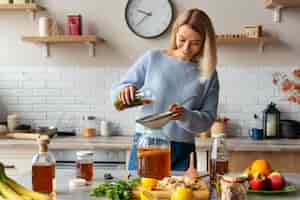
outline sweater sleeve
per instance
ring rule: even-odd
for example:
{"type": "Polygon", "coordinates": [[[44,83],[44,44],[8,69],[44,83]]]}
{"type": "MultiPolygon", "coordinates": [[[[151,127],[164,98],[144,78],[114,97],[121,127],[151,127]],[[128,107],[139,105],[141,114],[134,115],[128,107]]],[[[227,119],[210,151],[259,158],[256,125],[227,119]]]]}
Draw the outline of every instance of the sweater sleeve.
{"type": "Polygon", "coordinates": [[[218,76],[217,71],[210,80],[208,91],[205,97],[204,96],[204,101],[203,105],[199,110],[195,110],[185,109],[185,113],[182,119],[177,121],[182,128],[192,133],[196,134],[207,130],[211,127],[217,116],[217,111],[219,95],[219,83],[218,76]]]}
{"type": "Polygon", "coordinates": [[[112,86],[111,91],[111,98],[113,102],[115,101],[120,91],[124,88],[128,86],[133,86],[137,88],[135,89],[141,89],[139,88],[143,87],[146,75],[147,68],[149,60],[150,52],[151,51],[149,51],[139,58],[129,70],[125,76],[124,76],[120,82],[112,86]]]}

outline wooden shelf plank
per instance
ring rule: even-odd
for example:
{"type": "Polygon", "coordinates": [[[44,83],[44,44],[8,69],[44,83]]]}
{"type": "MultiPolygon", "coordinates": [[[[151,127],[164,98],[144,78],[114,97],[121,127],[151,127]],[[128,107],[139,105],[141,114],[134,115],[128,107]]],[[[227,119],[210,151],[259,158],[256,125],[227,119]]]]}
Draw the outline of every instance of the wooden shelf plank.
{"type": "Polygon", "coordinates": [[[45,57],[49,57],[50,55],[50,46],[51,44],[66,43],[84,43],[88,44],[89,48],[88,52],[90,57],[95,57],[96,53],[96,43],[99,42],[104,42],[103,38],[99,38],[95,35],[82,35],[78,36],[66,35],[59,35],[57,36],[48,36],[44,37],[40,36],[23,36],[22,39],[23,41],[41,44],[43,44],[45,57]]]}
{"type": "Polygon", "coordinates": [[[57,36],[49,36],[45,37],[37,36],[23,36],[22,39],[23,41],[37,43],[87,43],[85,42],[91,43],[95,43],[99,41],[103,41],[103,39],[99,38],[98,39],[96,35],[84,35],[78,36],[64,35],[61,35],[57,36]]]}
{"type": "Polygon", "coordinates": [[[216,39],[218,44],[233,43],[263,43],[271,43],[276,40],[272,37],[261,37],[257,38],[241,37],[223,37],[217,36],[216,39]]]}
{"type": "Polygon", "coordinates": [[[300,0],[265,0],[265,7],[268,8],[272,9],[275,8],[285,8],[296,7],[300,7],[300,0]]]}
{"type": "Polygon", "coordinates": [[[34,3],[29,3],[31,4],[0,4],[0,11],[27,11],[36,12],[46,10],[45,8],[39,5],[34,3]]]}

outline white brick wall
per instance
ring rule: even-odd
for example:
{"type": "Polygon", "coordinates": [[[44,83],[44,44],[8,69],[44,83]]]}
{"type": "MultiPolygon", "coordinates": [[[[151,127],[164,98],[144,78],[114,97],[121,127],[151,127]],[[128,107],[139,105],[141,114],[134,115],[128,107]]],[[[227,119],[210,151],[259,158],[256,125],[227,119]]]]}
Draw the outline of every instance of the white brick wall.
{"type": "MultiPolygon", "coordinates": [[[[110,101],[110,89],[113,83],[117,83],[129,68],[125,67],[61,66],[0,66],[0,95],[1,117],[4,118],[7,113],[20,112],[23,118],[23,122],[30,123],[34,125],[55,125],[61,127],[70,127],[78,130],[82,116],[88,114],[95,115],[100,120],[104,119],[113,122],[113,128],[119,134],[134,134],[134,122],[136,110],[132,109],[122,112],[118,112],[114,110],[110,101]]],[[[282,112],[283,118],[300,119],[300,106],[290,104],[285,101],[280,100],[282,96],[272,85],[271,78],[272,72],[277,71],[291,72],[294,67],[262,66],[223,66],[219,68],[219,74],[221,87],[220,96],[219,114],[231,118],[229,125],[230,135],[247,135],[248,129],[256,125],[253,119],[254,113],[261,114],[262,111],[270,101],[275,101],[282,112]]]]}

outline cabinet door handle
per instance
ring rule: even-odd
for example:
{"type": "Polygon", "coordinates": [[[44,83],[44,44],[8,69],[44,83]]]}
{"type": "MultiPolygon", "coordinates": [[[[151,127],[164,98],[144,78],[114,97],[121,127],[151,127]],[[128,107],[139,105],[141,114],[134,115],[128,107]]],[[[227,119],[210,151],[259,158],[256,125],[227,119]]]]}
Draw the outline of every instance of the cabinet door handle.
{"type": "Polygon", "coordinates": [[[4,168],[7,169],[16,169],[15,165],[4,165],[4,168]]]}

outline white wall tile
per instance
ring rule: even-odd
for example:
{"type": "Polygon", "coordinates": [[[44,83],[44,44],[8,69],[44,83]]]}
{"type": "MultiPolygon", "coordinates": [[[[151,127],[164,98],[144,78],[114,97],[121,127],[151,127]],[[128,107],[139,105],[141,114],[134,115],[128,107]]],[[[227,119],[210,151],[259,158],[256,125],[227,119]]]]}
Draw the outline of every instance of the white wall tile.
{"type": "MultiPolygon", "coordinates": [[[[117,112],[113,107],[110,97],[110,90],[113,84],[117,83],[127,72],[128,67],[79,66],[0,66],[0,94],[1,116],[13,112],[20,112],[24,117],[23,121],[37,125],[53,125],[59,122],[59,126],[79,128],[81,116],[88,114],[97,116],[99,120],[104,119],[113,123],[113,129],[117,131],[121,134],[134,134],[135,124],[135,119],[137,115],[137,109],[128,109],[127,111],[117,112]]],[[[267,66],[224,66],[219,69],[220,90],[219,107],[218,115],[230,117],[229,130],[229,135],[247,136],[247,130],[252,127],[257,126],[257,122],[252,118],[255,113],[261,117],[263,109],[272,101],[278,104],[278,108],[282,111],[283,118],[300,119],[300,106],[288,103],[285,96],[272,85],[272,73],[277,70],[290,73],[293,67],[267,66]]]]}

